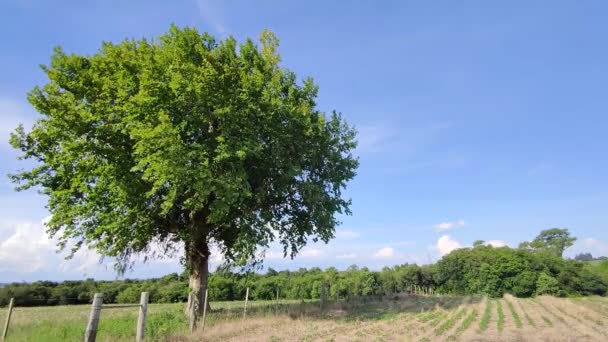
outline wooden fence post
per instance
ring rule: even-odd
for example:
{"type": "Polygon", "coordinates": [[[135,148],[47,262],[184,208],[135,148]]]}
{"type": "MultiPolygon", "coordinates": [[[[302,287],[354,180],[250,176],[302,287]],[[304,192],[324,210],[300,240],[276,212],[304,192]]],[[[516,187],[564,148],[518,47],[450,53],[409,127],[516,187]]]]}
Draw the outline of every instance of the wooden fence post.
{"type": "Polygon", "coordinates": [[[202,330],[204,333],[206,314],[208,302],[208,288],[206,288],[205,291],[204,303],[202,321],[202,330]]]}
{"type": "Polygon", "coordinates": [[[90,314],[85,333],[84,340],[86,342],[95,342],[100,315],[103,302],[103,293],[95,293],[92,304],[90,314]]]}
{"type": "Polygon", "coordinates": [[[136,342],[141,342],[144,340],[145,332],[145,323],[147,311],[147,307],[149,296],[149,292],[141,292],[140,302],[139,313],[137,324],[136,337],[136,342]]]}
{"type": "Polygon", "coordinates": [[[244,318],[246,317],[247,307],[248,300],[249,294],[249,287],[247,287],[246,291],[246,295],[244,308],[243,317],[244,318]]]}
{"type": "Polygon", "coordinates": [[[5,324],[2,336],[2,340],[3,342],[6,338],[10,321],[11,316],[14,303],[14,298],[11,298],[9,303],[7,315],[5,324]]]}

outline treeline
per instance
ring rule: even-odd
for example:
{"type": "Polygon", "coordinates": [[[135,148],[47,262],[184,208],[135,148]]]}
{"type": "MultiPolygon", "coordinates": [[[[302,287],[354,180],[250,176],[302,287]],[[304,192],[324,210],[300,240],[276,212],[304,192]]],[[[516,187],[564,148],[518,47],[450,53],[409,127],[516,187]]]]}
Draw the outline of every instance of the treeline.
{"type": "MultiPolygon", "coordinates": [[[[211,301],[221,301],[244,300],[246,288],[250,287],[250,300],[263,300],[276,299],[277,293],[281,299],[318,299],[321,295],[322,287],[325,286],[327,299],[349,298],[407,291],[411,285],[433,287],[433,266],[403,265],[387,268],[379,272],[353,265],[344,271],[340,271],[332,267],[323,270],[319,268],[302,268],[296,271],[276,271],[271,268],[264,274],[254,273],[235,273],[225,270],[219,270],[209,276],[209,296],[211,301]]],[[[89,303],[94,293],[99,292],[104,293],[104,303],[133,303],[138,301],[141,292],[146,291],[150,293],[150,303],[165,303],[186,302],[188,295],[188,283],[186,274],[173,273],[158,279],[138,280],[95,281],[94,280],[57,282],[43,281],[31,283],[14,283],[0,289],[0,306],[6,305],[12,296],[17,306],[26,306],[80,304],[89,303]]]]}
{"type": "MultiPolygon", "coordinates": [[[[523,243],[517,248],[487,246],[483,241],[476,241],[474,247],[455,250],[433,265],[404,264],[375,271],[353,265],[341,272],[332,267],[323,270],[319,268],[302,268],[296,271],[276,271],[271,268],[264,274],[252,272],[246,273],[235,273],[227,269],[220,269],[209,276],[209,295],[211,301],[244,300],[246,289],[250,287],[250,300],[267,300],[277,298],[299,300],[320,298],[323,287],[328,299],[351,299],[360,297],[408,292],[412,287],[432,288],[435,293],[500,297],[507,292],[522,298],[545,294],[559,296],[607,295],[608,287],[608,260],[581,261],[564,259],[561,253],[575,241],[566,230],[556,228],[544,231],[532,241],[523,243]]],[[[103,292],[105,303],[133,303],[138,301],[141,292],[146,291],[150,293],[150,301],[154,303],[186,302],[189,290],[186,273],[181,274],[173,273],[158,279],[138,280],[96,281],[89,279],[82,281],[19,283],[9,284],[0,289],[0,306],[5,306],[13,296],[18,306],[29,306],[75,304],[89,303],[94,293],[103,292]]]]}
{"type": "Polygon", "coordinates": [[[483,294],[495,297],[500,297],[507,292],[519,297],[528,297],[545,294],[557,296],[596,295],[605,295],[608,289],[608,260],[600,263],[591,263],[574,260],[566,260],[548,251],[531,251],[523,249],[512,249],[507,247],[495,248],[488,246],[478,246],[470,249],[462,249],[454,251],[440,260],[435,266],[436,283],[443,292],[454,294],[483,294]]]}
{"type": "MultiPolygon", "coordinates": [[[[270,269],[264,274],[255,273],[239,274],[224,271],[216,272],[210,276],[209,283],[210,300],[215,301],[243,300],[247,286],[252,300],[265,300],[277,298],[277,290],[281,299],[319,299],[324,285],[328,299],[352,299],[358,297],[406,292],[414,286],[433,288],[436,293],[453,294],[481,294],[498,297],[508,292],[520,297],[548,294],[560,296],[573,295],[605,295],[608,288],[608,261],[597,263],[586,263],[573,260],[565,260],[547,253],[486,246],[480,246],[470,249],[462,249],[452,252],[434,265],[424,266],[408,264],[385,268],[380,271],[372,271],[364,267],[352,266],[342,272],[332,267],[324,270],[316,268],[280,272],[270,269]]],[[[5,306],[13,296],[18,306],[29,306],[79,304],[89,303],[94,293],[104,292],[104,303],[133,303],[139,301],[140,291],[150,292],[150,301],[154,303],[186,302],[188,294],[187,277],[173,273],[158,279],[138,280],[97,281],[92,280],[56,282],[42,281],[28,284],[14,283],[0,289],[0,306],[5,306]]]]}

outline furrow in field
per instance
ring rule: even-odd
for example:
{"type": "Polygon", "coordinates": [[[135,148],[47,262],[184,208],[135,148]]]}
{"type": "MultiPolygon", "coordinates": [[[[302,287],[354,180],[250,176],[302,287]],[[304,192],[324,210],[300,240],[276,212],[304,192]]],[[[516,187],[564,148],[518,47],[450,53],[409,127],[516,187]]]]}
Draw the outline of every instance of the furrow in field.
{"type": "Polygon", "coordinates": [[[596,313],[582,306],[574,304],[568,301],[551,297],[542,297],[543,301],[549,306],[560,312],[564,316],[578,322],[580,326],[589,329],[589,328],[601,335],[608,336],[608,332],[605,331],[604,323],[600,317],[598,317],[596,313]]]}
{"type": "MultiPolygon", "coordinates": [[[[473,299],[470,297],[464,297],[458,307],[450,311],[446,311],[441,315],[427,323],[424,334],[420,336],[420,341],[424,341],[437,340],[442,338],[441,336],[448,331],[452,330],[454,326],[460,322],[466,316],[468,307],[473,299]]],[[[443,338],[447,337],[449,335],[445,335],[443,338]]]]}
{"type": "Polygon", "coordinates": [[[517,304],[517,306],[522,313],[525,318],[525,319],[529,326],[536,327],[536,321],[530,316],[528,312],[524,307],[522,303],[522,300],[515,298],[514,299],[514,300],[517,304]]]}
{"type": "Polygon", "coordinates": [[[576,338],[590,339],[596,341],[603,341],[603,338],[589,328],[583,325],[581,325],[576,321],[571,320],[567,319],[562,315],[551,307],[546,304],[543,300],[544,297],[539,297],[532,300],[541,310],[550,315],[554,322],[554,327],[558,327],[562,326],[566,328],[570,331],[568,335],[576,334],[576,338]]]}
{"type": "Polygon", "coordinates": [[[592,310],[602,317],[608,316],[608,305],[604,305],[602,301],[597,298],[599,297],[585,297],[583,298],[570,298],[569,300],[575,304],[583,306],[592,310]]]}
{"type": "Polygon", "coordinates": [[[515,325],[517,329],[522,329],[524,324],[522,314],[523,314],[520,310],[519,312],[519,308],[516,304],[517,299],[514,297],[510,295],[506,295],[504,298],[507,307],[513,322],[515,325]]]}

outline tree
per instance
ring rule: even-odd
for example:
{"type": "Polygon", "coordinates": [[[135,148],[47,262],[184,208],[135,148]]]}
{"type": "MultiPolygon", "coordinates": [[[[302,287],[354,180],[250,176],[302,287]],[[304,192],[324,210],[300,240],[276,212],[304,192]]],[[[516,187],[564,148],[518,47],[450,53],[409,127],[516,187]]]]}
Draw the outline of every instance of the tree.
{"type": "Polygon", "coordinates": [[[48,234],[58,235],[60,248],[69,247],[72,254],[83,246],[93,247],[102,255],[115,258],[117,271],[125,271],[136,255],[162,256],[177,252],[183,246],[193,300],[190,304],[192,317],[202,310],[201,303],[207,283],[211,246],[215,245],[228,261],[240,265],[261,260],[261,251],[276,239],[282,244],[285,256],[294,257],[309,240],[326,242],[334,236],[337,213],[349,214],[350,200],[342,198],[342,190],[354,175],[359,162],[351,153],[356,146],[355,131],[335,112],[328,116],[316,108],[317,87],[310,77],[299,84],[295,73],[281,67],[277,37],[265,30],[260,36],[260,47],[250,39],[239,45],[233,37],[219,42],[207,33],[201,34],[196,29],[172,27],[156,40],[126,40],[118,44],[106,43],[93,55],[66,54],[60,47],[55,49],[49,65],[41,67],[48,77],[48,83],[31,91],[27,99],[42,115],[28,133],[21,125],[11,137],[11,146],[23,152],[22,158],[37,161],[37,166],[10,176],[20,190],[37,187],[47,196],[51,218],[48,224],[48,234]]]}
{"type": "Polygon", "coordinates": [[[576,255],[574,259],[578,261],[590,261],[594,260],[594,259],[591,253],[580,253],[576,255]]]}
{"type": "Polygon", "coordinates": [[[536,284],[536,293],[539,295],[558,295],[560,291],[559,286],[559,282],[553,277],[545,273],[541,273],[538,278],[536,284]]]}
{"type": "Polygon", "coordinates": [[[483,240],[476,240],[475,242],[474,240],[473,247],[480,247],[485,245],[485,241],[483,240]]]}
{"type": "Polygon", "coordinates": [[[571,236],[568,229],[552,228],[541,231],[539,235],[531,242],[522,242],[519,246],[520,249],[524,249],[540,251],[549,251],[561,257],[566,249],[573,245],[577,238],[571,236]]]}

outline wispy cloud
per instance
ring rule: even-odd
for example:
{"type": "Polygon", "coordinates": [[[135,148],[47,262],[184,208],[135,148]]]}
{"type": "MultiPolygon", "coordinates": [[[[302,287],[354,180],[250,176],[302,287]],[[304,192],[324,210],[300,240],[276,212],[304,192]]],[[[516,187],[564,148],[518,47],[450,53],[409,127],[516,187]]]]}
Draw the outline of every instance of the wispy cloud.
{"type": "Polygon", "coordinates": [[[323,256],[325,254],[320,249],[314,248],[306,248],[301,252],[301,256],[305,258],[314,258],[323,256]]]}
{"type": "Polygon", "coordinates": [[[223,22],[221,14],[221,1],[201,0],[197,0],[196,3],[200,14],[204,22],[203,21],[204,26],[209,26],[214,31],[221,36],[228,36],[228,31],[223,22]]]}
{"type": "Polygon", "coordinates": [[[351,230],[343,229],[340,229],[336,230],[336,238],[339,239],[355,239],[361,236],[361,234],[359,232],[351,230]]]}
{"type": "Polygon", "coordinates": [[[458,220],[460,221],[450,222],[443,222],[438,224],[434,226],[435,231],[440,232],[444,232],[452,230],[456,228],[464,227],[466,224],[464,220],[458,220]]]}
{"type": "Polygon", "coordinates": [[[379,249],[374,255],[375,258],[391,258],[396,256],[395,250],[391,247],[386,247],[379,249]]]}
{"type": "Polygon", "coordinates": [[[357,254],[355,253],[348,253],[344,254],[336,255],[336,258],[339,259],[353,259],[357,257],[357,254]]]}

